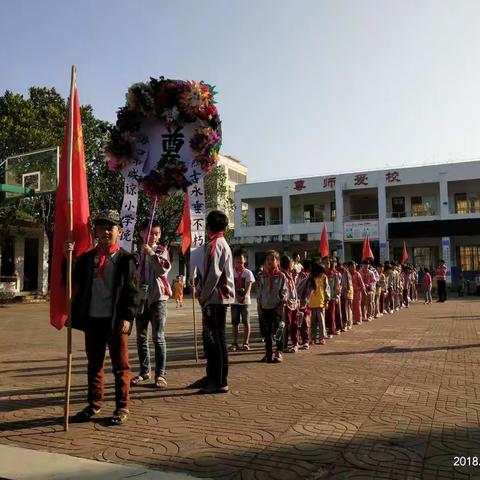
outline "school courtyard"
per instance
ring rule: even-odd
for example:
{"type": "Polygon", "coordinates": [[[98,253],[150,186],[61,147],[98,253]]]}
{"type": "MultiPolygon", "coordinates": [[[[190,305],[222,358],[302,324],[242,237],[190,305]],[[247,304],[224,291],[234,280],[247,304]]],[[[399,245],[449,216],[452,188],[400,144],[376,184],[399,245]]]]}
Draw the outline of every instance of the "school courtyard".
{"type": "MultiPolygon", "coordinates": [[[[230,394],[200,396],[184,387],[204,374],[203,360],[195,364],[192,345],[191,301],[182,311],[171,306],[167,329],[169,353],[168,389],[160,391],[149,386],[137,387],[132,394],[131,416],[124,426],[108,426],[106,421],[112,412],[112,376],[108,370],[108,400],[98,422],[72,426],[67,434],[62,427],[66,334],[48,326],[48,304],[0,305],[0,447],[12,446],[67,455],[73,463],[77,457],[115,464],[142,465],[154,470],[178,472],[200,478],[249,479],[455,479],[480,478],[480,436],[480,301],[472,297],[429,306],[417,302],[411,308],[357,327],[320,346],[294,354],[285,354],[284,364],[259,364],[263,347],[257,335],[251,351],[231,354],[230,394]]],[[[84,407],[86,394],[85,360],[82,335],[75,331],[72,400],[72,413],[84,407]]],[[[53,478],[103,478],[100,473],[88,476],[80,471],[70,477],[58,467],[53,478]]],[[[14,478],[15,466],[2,459],[0,477],[14,478]]],[[[131,358],[135,373],[138,367],[134,334],[131,338],[131,358]]],[[[25,469],[20,456],[10,461],[25,469]]],[[[45,478],[39,473],[28,478],[45,478]]]]}

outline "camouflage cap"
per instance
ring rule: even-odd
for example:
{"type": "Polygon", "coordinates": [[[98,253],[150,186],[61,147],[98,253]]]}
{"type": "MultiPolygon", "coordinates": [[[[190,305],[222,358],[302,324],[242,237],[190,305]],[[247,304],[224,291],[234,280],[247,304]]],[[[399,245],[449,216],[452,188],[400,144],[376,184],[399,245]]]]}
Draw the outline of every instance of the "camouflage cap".
{"type": "Polygon", "coordinates": [[[107,222],[120,227],[122,226],[121,220],[120,216],[118,212],[114,210],[103,210],[98,213],[97,214],[94,219],[94,224],[103,223],[107,222]]]}

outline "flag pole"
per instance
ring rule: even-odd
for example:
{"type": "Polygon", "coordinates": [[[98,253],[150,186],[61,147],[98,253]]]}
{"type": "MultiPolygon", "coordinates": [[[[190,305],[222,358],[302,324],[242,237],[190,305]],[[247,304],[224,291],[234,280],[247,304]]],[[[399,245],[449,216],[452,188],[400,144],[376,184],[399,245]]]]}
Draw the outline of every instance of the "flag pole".
{"type": "MultiPolygon", "coordinates": [[[[73,255],[73,251],[67,251],[67,263],[66,294],[68,318],[67,321],[67,364],[65,393],[64,416],[64,429],[67,433],[69,427],[70,401],[72,361],[72,328],[71,324],[72,302],[72,277],[73,255]]],[[[76,81],[76,66],[72,64],[71,75],[71,82],[69,104],[69,114],[68,119],[69,125],[68,138],[67,175],[67,183],[68,223],[67,238],[68,242],[73,242],[73,205],[72,182],[72,167],[73,145],[74,92],[76,81]]]]}
{"type": "Polygon", "coordinates": [[[194,348],[195,360],[198,364],[199,359],[198,350],[197,336],[196,321],[196,315],[195,302],[196,298],[195,281],[193,275],[192,278],[192,299],[193,321],[193,326],[194,344],[194,348]]]}

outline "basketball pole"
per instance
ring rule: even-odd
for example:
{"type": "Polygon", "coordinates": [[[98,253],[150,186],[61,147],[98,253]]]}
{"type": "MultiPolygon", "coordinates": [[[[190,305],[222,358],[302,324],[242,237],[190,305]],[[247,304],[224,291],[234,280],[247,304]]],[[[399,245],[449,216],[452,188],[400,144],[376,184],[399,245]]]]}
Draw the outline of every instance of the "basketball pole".
{"type": "MultiPolygon", "coordinates": [[[[67,321],[67,361],[64,410],[64,429],[66,433],[69,428],[70,400],[72,364],[72,328],[71,324],[72,304],[72,280],[73,252],[68,250],[67,257],[66,294],[68,318],[67,321]]],[[[73,143],[74,92],[76,81],[76,68],[73,64],[71,71],[71,83],[69,103],[69,115],[68,119],[69,123],[68,138],[67,175],[67,185],[68,221],[67,242],[73,242],[73,204],[72,181],[72,165],[73,143]]]]}

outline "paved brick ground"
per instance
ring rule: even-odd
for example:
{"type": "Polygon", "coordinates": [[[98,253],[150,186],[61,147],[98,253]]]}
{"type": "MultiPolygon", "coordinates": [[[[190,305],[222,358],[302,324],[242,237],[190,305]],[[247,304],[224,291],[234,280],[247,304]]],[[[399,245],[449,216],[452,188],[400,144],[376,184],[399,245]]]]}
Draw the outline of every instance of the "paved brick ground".
{"type": "MultiPolygon", "coordinates": [[[[480,370],[480,302],[471,299],[431,305],[415,304],[410,309],[359,327],[307,352],[288,355],[282,365],[259,364],[263,345],[255,342],[253,351],[231,355],[231,394],[218,396],[197,396],[183,387],[203,374],[203,366],[192,361],[190,309],[171,310],[168,325],[169,359],[168,390],[160,392],[146,386],[134,390],[131,420],[123,427],[107,427],[105,420],[113,409],[111,375],[104,418],[90,424],[73,426],[68,433],[63,433],[61,422],[63,401],[65,336],[47,325],[47,304],[0,306],[0,443],[69,454],[75,456],[124,463],[142,463],[158,469],[180,471],[200,477],[235,479],[312,479],[335,478],[355,479],[480,478],[480,468],[453,467],[455,456],[480,458],[480,370]]],[[[85,361],[81,334],[74,333],[73,412],[84,406],[85,390],[85,361]]],[[[134,366],[138,365],[132,336],[131,351],[134,366]]]]}

